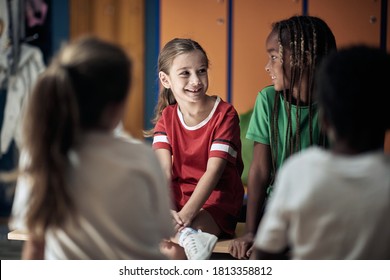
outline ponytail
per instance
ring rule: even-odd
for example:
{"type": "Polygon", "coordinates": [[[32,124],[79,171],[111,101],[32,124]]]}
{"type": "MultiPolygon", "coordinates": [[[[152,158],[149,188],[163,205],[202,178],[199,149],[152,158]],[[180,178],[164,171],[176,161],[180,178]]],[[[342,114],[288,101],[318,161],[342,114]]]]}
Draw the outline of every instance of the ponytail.
{"type": "Polygon", "coordinates": [[[66,186],[66,169],[68,165],[68,153],[76,143],[79,127],[78,107],[68,69],[62,66],[53,66],[39,79],[32,95],[26,112],[29,117],[25,118],[24,127],[27,153],[30,158],[29,164],[25,171],[32,180],[32,187],[34,191],[27,217],[27,225],[29,229],[35,229],[34,236],[42,236],[48,225],[61,226],[70,212],[74,212],[74,206],[66,186]]]}
{"type": "Polygon", "coordinates": [[[50,64],[48,68],[40,77],[29,100],[24,121],[24,149],[28,162],[23,171],[32,184],[31,198],[27,216],[27,226],[34,236],[42,236],[48,227],[60,227],[77,212],[76,206],[69,188],[68,172],[71,152],[78,144],[82,134],[88,131],[97,129],[109,132],[112,128],[106,124],[105,113],[110,106],[124,103],[128,95],[131,78],[131,61],[124,50],[118,46],[93,37],[83,37],[74,42],[65,46],[50,64]]]}
{"type": "MultiPolygon", "coordinates": [[[[158,121],[160,118],[162,114],[162,112],[167,106],[172,105],[177,103],[172,92],[170,88],[161,87],[161,88],[156,108],[155,109],[155,116],[152,120],[152,124],[155,125],[158,121]]],[[[145,137],[153,137],[154,131],[153,127],[152,129],[143,132],[144,136],[145,137]]]]}

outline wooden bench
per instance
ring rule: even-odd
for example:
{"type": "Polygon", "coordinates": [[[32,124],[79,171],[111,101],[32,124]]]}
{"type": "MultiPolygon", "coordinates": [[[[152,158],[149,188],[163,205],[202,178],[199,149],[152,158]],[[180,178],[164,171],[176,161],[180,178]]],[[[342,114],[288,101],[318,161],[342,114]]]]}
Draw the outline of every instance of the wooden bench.
{"type": "MultiPolygon", "coordinates": [[[[239,237],[243,235],[245,231],[245,223],[237,223],[235,234],[235,237],[231,239],[220,239],[216,244],[213,250],[213,253],[229,253],[228,248],[229,250],[229,246],[233,239],[239,237]]],[[[11,240],[20,240],[24,241],[28,240],[28,233],[18,230],[13,230],[8,233],[8,239],[11,240]]]]}
{"type": "Polygon", "coordinates": [[[217,242],[214,248],[213,253],[224,253],[228,254],[229,253],[228,248],[229,250],[229,246],[233,239],[241,236],[244,235],[245,231],[245,223],[237,223],[236,229],[235,232],[235,237],[231,239],[221,239],[218,241],[217,242]]]}
{"type": "Polygon", "coordinates": [[[10,240],[20,240],[24,241],[28,240],[28,233],[18,230],[13,230],[8,233],[7,238],[10,240]]]}

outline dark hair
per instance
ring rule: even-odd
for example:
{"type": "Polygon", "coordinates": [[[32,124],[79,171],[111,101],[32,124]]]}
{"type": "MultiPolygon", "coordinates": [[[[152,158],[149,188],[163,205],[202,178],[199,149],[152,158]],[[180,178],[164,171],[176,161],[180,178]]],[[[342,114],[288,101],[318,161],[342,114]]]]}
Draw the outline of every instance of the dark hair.
{"type": "Polygon", "coordinates": [[[41,235],[48,226],[61,226],[70,212],[74,211],[74,207],[66,186],[66,170],[69,161],[68,156],[70,150],[77,144],[80,134],[84,131],[97,128],[105,129],[102,117],[104,111],[111,104],[119,104],[125,101],[128,94],[130,82],[131,62],[124,51],[119,47],[95,38],[87,37],[66,45],[54,59],[46,70],[39,78],[29,101],[24,121],[24,147],[30,160],[25,170],[33,185],[30,207],[27,218],[27,224],[30,229],[35,229],[37,235],[41,235]]]}
{"type": "Polygon", "coordinates": [[[364,46],[355,46],[332,54],[324,60],[317,73],[316,92],[319,104],[325,118],[335,130],[337,137],[347,142],[352,149],[361,152],[382,148],[384,144],[385,131],[390,128],[390,119],[388,111],[388,107],[390,103],[390,95],[388,87],[390,64],[390,55],[385,52],[375,48],[364,46]]]}
{"type": "MultiPolygon", "coordinates": [[[[162,71],[168,75],[174,59],[179,55],[191,52],[198,50],[204,55],[205,65],[207,69],[209,66],[209,60],[205,51],[200,45],[199,43],[191,39],[181,38],[175,38],[165,44],[160,53],[158,59],[158,72],[162,71]]],[[[155,116],[152,121],[153,124],[156,124],[160,117],[164,108],[168,106],[177,103],[171,90],[164,87],[160,85],[160,91],[157,104],[155,110],[155,116]]],[[[149,137],[153,136],[153,129],[144,132],[144,137],[149,137]]]]}
{"type": "MultiPolygon", "coordinates": [[[[276,92],[271,125],[271,137],[274,149],[272,154],[274,174],[276,171],[276,160],[278,156],[278,141],[279,137],[277,128],[280,104],[279,102],[280,94],[283,94],[284,102],[292,104],[293,100],[292,92],[295,87],[300,89],[304,87],[307,88],[309,112],[310,146],[313,144],[313,95],[315,71],[317,66],[326,55],[333,50],[336,50],[336,43],[335,38],[331,30],[325,22],[320,18],[309,16],[294,16],[287,19],[279,21],[273,24],[271,34],[277,34],[279,49],[279,54],[282,61],[283,72],[286,77],[287,71],[286,62],[289,62],[290,73],[288,73],[290,78],[290,89],[283,89],[283,92],[276,92]],[[306,81],[303,76],[307,77],[306,81]]],[[[300,150],[300,131],[299,110],[296,110],[296,115],[292,116],[291,113],[290,106],[286,105],[288,111],[287,140],[290,155],[300,150]],[[297,126],[293,136],[292,120],[295,117],[297,126]]],[[[300,108],[300,96],[301,92],[299,89],[296,106],[300,108]]],[[[325,145],[325,140],[322,136],[322,145],[325,145]]]]}

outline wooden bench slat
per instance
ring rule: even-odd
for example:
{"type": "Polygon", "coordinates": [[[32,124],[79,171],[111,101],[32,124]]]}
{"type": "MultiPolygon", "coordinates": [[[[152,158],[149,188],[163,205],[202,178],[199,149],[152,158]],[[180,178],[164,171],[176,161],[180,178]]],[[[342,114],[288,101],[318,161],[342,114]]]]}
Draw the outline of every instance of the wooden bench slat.
{"type": "Polygon", "coordinates": [[[18,230],[13,230],[15,231],[10,231],[7,236],[9,240],[20,240],[24,241],[28,240],[28,233],[18,230]]]}
{"type": "MultiPolygon", "coordinates": [[[[234,238],[230,239],[222,239],[218,240],[213,250],[213,253],[229,253],[228,250],[229,246],[233,239],[234,238]]],[[[8,239],[11,240],[20,240],[24,241],[28,240],[28,233],[18,230],[13,230],[15,231],[10,231],[8,234],[8,239]]],[[[235,232],[235,238],[239,237],[243,235],[245,231],[245,223],[237,223],[236,229],[235,232]]]]}
{"type": "Polygon", "coordinates": [[[245,232],[245,223],[237,223],[236,229],[235,232],[235,237],[231,239],[221,239],[218,241],[217,242],[213,250],[213,253],[229,253],[228,250],[229,246],[233,239],[242,236],[245,232]]]}

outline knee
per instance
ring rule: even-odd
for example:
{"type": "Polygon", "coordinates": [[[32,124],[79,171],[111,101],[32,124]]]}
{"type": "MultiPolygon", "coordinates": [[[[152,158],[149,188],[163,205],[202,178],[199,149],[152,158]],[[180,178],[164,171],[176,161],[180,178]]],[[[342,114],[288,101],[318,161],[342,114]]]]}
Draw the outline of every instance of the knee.
{"type": "Polygon", "coordinates": [[[176,243],[175,243],[171,241],[162,241],[160,244],[160,249],[161,253],[165,255],[168,259],[175,260],[186,260],[187,258],[185,254],[184,249],[176,243]]]}

